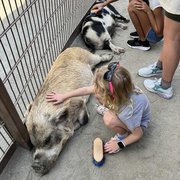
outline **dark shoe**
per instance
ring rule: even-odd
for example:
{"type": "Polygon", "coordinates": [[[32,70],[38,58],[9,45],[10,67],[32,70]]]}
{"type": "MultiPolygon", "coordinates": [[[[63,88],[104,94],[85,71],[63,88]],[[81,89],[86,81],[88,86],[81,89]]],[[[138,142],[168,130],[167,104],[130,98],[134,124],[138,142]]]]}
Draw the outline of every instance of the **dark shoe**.
{"type": "Polygon", "coordinates": [[[147,41],[142,41],[138,39],[133,39],[135,40],[128,40],[127,43],[130,48],[139,49],[144,51],[148,51],[150,49],[150,45],[148,41],[146,40],[147,41]]]}
{"type": "Polygon", "coordinates": [[[137,38],[138,40],[139,36],[138,34],[135,30],[135,32],[131,32],[130,35],[130,37],[136,39],[137,38]]]}

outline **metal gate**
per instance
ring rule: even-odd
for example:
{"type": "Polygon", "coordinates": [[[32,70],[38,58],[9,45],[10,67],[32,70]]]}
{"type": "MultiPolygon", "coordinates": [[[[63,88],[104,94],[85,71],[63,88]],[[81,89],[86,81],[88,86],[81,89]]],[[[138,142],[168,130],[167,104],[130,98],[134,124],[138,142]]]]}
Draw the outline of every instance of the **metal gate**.
{"type": "Polygon", "coordinates": [[[79,26],[82,19],[94,2],[94,0],[0,0],[0,163],[1,167],[5,165],[10,157],[15,148],[14,142],[17,142],[26,148],[30,147],[30,143],[27,131],[22,122],[27,105],[32,102],[42,84],[44,79],[50,68],[52,63],[63,49],[69,46],[75,36],[79,31],[79,26]]]}

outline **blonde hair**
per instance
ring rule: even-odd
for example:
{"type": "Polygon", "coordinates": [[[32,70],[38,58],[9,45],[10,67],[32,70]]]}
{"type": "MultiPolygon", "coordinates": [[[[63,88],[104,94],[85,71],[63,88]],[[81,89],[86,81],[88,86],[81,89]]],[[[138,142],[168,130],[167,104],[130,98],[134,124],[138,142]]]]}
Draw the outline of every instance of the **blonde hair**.
{"type": "Polygon", "coordinates": [[[108,72],[107,66],[104,66],[96,70],[94,79],[95,95],[98,96],[99,99],[101,103],[110,109],[116,111],[116,112],[120,109],[125,105],[131,102],[130,101],[130,96],[134,91],[134,85],[132,82],[132,80],[130,74],[127,69],[126,69],[120,65],[120,67],[116,67],[112,79],[113,91],[114,91],[113,95],[110,91],[108,81],[104,79],[104,75],[107,70],[108,72]]]}

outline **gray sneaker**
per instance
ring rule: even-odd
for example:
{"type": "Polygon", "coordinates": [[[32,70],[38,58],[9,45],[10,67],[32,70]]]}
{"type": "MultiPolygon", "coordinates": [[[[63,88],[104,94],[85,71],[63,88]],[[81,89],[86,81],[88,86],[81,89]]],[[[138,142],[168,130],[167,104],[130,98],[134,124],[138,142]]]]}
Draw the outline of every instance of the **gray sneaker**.
{"type": "Polygon", "coordinates": [[[173,97],[173,90],[172,86],[167,89],[163,89],[161,85],[161,77],[159,80],[155,79],[156,80],[147,79],[144,81],[144,85],[147,90],[149,91],[157,94],[161,97],[166,98],[164,99],[169,99],[173,97]]]}
{"type": "Polygon", "coordinates": [[[142,77],[147,77],[160,76],[162,72],[162,71],[163,70],[156,66],[156,63],[155,63],[153,64],[152,64],[147,67],[142,68],[138,70],[138,75],[142,77]]]}

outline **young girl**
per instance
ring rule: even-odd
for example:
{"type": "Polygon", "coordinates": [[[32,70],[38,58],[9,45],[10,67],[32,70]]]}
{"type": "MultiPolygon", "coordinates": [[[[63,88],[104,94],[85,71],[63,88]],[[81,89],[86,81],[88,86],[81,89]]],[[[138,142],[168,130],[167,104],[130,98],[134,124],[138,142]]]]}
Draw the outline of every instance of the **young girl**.
{"type": "Polygon", "coordinates": [[[62,94],[60,94],[53,92],[47,95],[47,101],[52,102],[55,104],[62,103],[67,99],[71,97],[80,96],[91,94],[95,94],[96,98],[102,105],[98,107],[98,113],[102,114],[104,123],[108,128],[114,131],[117,134],[107,142],[104,147],[105,152],[111,153],[115,153],[122,149],[128,145],[133,143],[139,140],[142,136],[144,131],[147,127],[151,117],[150,105],[148,100],[141,90],[134,86],[132,82],[131,77],[128,71],[117,62],[113,62],[106,66],[102,67],[95,72],[94,82],[93,86],[80,88],[73,91],[62,94]]]}

